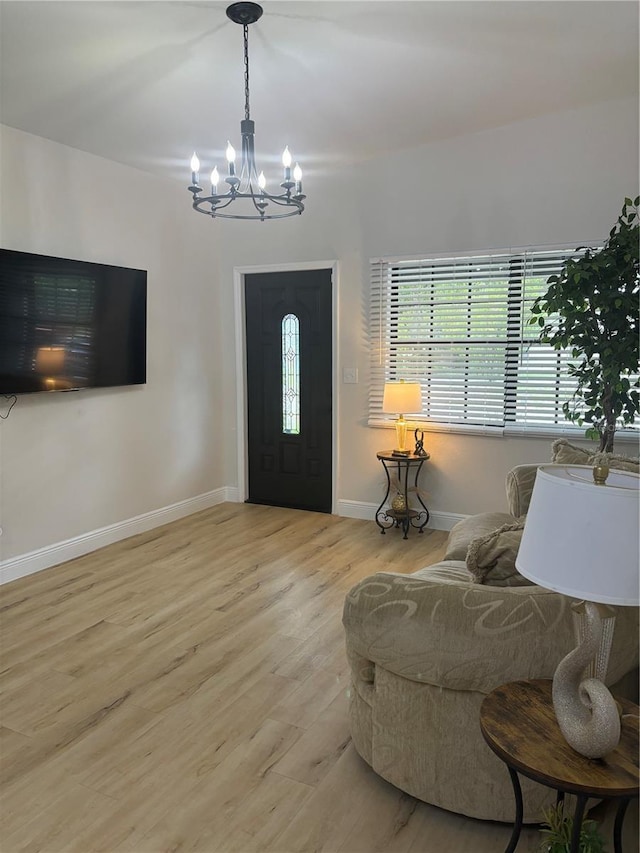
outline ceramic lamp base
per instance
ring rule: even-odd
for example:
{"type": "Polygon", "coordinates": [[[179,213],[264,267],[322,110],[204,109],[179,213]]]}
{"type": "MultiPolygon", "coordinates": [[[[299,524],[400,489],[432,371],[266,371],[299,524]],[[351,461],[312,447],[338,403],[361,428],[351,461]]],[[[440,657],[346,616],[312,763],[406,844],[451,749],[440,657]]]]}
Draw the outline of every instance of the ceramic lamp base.
{"type": "MultiPolygon", "coordinates": [[[[596,678],[604,683],[607,673],[616,621],[615,610],[607,604],[596,604],[600,616],[602,628],[601,638],[597,652],[583,671],[582,678],[596,678]]],[[[585,602],[574,602],[571,606],[575,641],[577,646],[581,645],[588,631],[585,602]]]]}
{"type": "Polygon", "coordinates": [[[559,726],[568,744],[580,754],[592,759],[603,758],[619,744],[621,730],[617,705],[610,692],[602,682],[595,678],[583,678],[583,671],[598,652],[602,634],[602,621],[596,603],[584,602],[584,636],[580,645],[566,656],[557,667],[553,680],[552,693],[554,709],[559,726]]]}

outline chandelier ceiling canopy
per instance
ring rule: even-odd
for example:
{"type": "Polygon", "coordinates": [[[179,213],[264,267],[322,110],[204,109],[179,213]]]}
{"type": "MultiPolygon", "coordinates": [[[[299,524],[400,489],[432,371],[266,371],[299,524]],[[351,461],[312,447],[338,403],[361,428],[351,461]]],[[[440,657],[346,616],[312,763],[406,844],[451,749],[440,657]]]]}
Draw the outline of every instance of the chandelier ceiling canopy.
{"type": "Polygon", "coordinates": [[[203,190],[199,183],[200,162],[194,151],[191,161],[191,185],[188,189],[192,194],[194,210],[215,218],[264,220],[282,218],[301,214],[304,209],[302,189],[302,171],[298,163],[292,168],[292,157],[287,146],[282,154],[283,180],[279,186],[282,192],[274,194],[267,189],[267,183],[263,170],[258,174],[255,159],[255,123],[250,119],[249,83],[248,27],[260,19],[263,8],[254,2],[235,2],[227,8],[226,14],[233,22],[242,25],[244,38],[245,117],[241,124],[241,153],[239,171],[236,170],[236,152],[229,141],[226,148],[227,174],[222,180],[216,165],[210,173],[210,194],[202,196],[203,190]],[[221,180],[227,186],[218,191],[221,180]]]}

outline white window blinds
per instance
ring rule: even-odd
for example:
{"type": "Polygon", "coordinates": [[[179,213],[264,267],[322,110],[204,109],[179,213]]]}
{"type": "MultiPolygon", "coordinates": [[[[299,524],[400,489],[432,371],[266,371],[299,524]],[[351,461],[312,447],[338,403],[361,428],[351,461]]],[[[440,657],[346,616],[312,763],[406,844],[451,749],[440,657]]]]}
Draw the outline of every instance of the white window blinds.
{"type": "Polygon", "coordinates": [[[547,290],[547,277],[559,271],[565,259],[575,254],[574,250],[536,250],[423,260],[375,260],[371,266],[370,335],[372,358],[369,423],[375,425],[394,419],[382,413],[383,383],[402,379],[422,384],[422,410],[419,420],[480,427],[567,427],[561,405],[570,398],[576,383],[567,374],[569,355],[537,342],[538,328],[528,325],[532,301],[547,290]]]}

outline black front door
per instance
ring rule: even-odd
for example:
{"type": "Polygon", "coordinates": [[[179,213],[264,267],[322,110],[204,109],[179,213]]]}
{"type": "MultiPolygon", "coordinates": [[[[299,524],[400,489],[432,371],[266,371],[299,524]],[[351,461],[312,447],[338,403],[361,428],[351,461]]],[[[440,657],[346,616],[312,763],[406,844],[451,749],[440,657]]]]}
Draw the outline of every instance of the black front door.
{"type": "Polygon", "coordinates": [[[249,502],[331,512],[332,494],[332,300],[331,269],[245,275],[249,502]]]}

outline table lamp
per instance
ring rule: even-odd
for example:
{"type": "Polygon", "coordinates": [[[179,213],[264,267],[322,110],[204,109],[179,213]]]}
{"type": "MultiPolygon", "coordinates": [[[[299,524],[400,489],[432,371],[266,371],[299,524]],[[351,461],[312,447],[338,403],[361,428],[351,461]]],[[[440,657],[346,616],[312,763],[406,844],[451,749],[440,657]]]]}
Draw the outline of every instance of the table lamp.
{"type": "Polygon", "coordinates": [[[55,390],[57,377],[63,372],[65,359],[65,349],[62,347],[42,346],[37,349],[35,363],[35,367],[36,371],[44,380],[47,390],[55,390]]]}
{"type": "Polygon", "coordinates": [[[393,451],[393,455],[410,456],[410,450],[405,448],[407,424],[404,418],[404,413],[419,413],[422,409],[421,387],[419,383],[407,382],[401,380],[397,382],[385,382],[382,409],[384,413],[397,413],[399,416],[395,422],[397,445],[393,451]]]}
{"type": "Polygon", "coordinates": [[[521,574],[538,585],[584,601],[584,635],[577,646],[559,664],[554,675],[552,689],[553,706],[560,729],[571,747],[588,758],[601,758],[615,748],[620,738],[620,723],[617,705],[605,685],[597,678],[584,678],[584,670],[598,653],[602,637],[602,622],[598,604],[636,606],[640,603],[639,586],[639,536],[638,525],[640,476],[622,471],[609,471],[604,467],[543,465],[538,470],[516,564],[521,574]]]}

